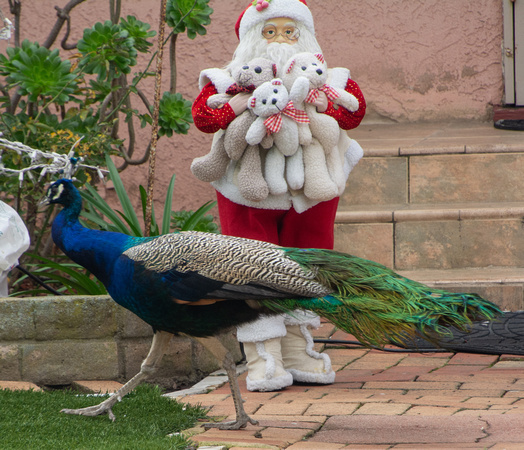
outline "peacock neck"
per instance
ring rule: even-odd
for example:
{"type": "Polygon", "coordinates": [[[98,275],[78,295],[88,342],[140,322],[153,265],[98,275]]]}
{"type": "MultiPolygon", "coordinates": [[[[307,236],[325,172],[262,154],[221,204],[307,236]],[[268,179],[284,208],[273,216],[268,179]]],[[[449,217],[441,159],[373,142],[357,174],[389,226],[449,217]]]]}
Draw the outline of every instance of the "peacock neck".
{"type": "Polygon", "coordinates": [[[72,260],[86,268],[104,283],[109,279],[114,263],[129,244],[131,237],[120,233],[92,230],[81,225],[78,219],[81,208],[81,201],[65,207],[57,216],[53,223],[52,230],[53,240],[62,251],[72,260]]]}

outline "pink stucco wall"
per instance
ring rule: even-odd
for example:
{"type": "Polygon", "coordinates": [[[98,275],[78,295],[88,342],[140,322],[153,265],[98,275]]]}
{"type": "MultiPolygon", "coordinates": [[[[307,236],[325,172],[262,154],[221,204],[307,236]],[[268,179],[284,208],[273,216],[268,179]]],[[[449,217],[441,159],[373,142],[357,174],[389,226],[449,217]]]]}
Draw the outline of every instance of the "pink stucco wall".
{"type": "MultiPolygon", "coordinates": [[[[353,77],[360,85],[368,103],[367,121],[404,122],[462,119],[489,120],[493,105],[501,102],[503,87],[501,56],[502,30],[502,2],[490,0],[308,0],[309,5],[315,18],[318,38],[329,65],[349,67],[353,77]]],[[[211,67],[219,67],[228,61],[237,42],[233,27],[238,15],[249,4],[247,0],[210,0],[210,6],[215,10],[207,35],[191,41],[185,36],[179,38],[177,51],[178,73],[178,91],[192,101],[198,93],[197,81],[200,70],[211,67]]],[[[164,198],[170,174],[177,173],[175,208],[195,207],[214,196],[210,186],[195,179],[189,171],[191,159],[207,152],[211,138],[192,127],[188,135],[161,140],[158,148],[156,192],[159,202],[164,198]]],[[[54,22],[56,15],[54,5],[65,6],[67,0],[23,0],[22,39],[43,40],[54,22]]],[[[108,0],[88,0],[73,11],[73,40],[80,38],[83,27],[108,18],[108,0]]],[[[122,16],[133,13],[157,29],[159,0],[124,0],[122,16]]],[[[146,185],[147,167],[142,166],[125,170],[126,183],[133,196],[139,184],[146,185]]],[[[2,11],[9,17],[8,0],[0,0],[2,11]]],[[[0,51],[4,51],[6,45],[2,41],[0,51]]],[[[151,86],[147,90],[153,96],[151,86]]]]}

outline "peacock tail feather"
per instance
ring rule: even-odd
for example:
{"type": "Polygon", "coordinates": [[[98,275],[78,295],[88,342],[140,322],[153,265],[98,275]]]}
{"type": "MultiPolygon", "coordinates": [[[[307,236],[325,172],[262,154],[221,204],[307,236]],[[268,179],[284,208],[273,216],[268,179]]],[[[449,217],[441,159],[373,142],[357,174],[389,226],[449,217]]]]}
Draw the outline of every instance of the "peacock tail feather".
{"type": "Polygon", "coordinates": [[[447,327],[451,326],[464,330],[475,320],[491,319],[500,314],[500,310],[493,304],[474,294],[452,293],[442,290],[432,289],[425,285],[406,278],[375,262],[342,253],[314,249],[286,249],[286,255],[307,270],[316,270],[316,280],[334,290],[332,294],[319,298],[309,298],[278,300],[265,300],[261,302],[270,309],[277,311],[288,312],[298,309],[309,309],[326,318],[339,328],[353,335],[364,344],[382,347],[392,341],[421,336],[432,340],[438,335],[449,333],[447,327]]]}

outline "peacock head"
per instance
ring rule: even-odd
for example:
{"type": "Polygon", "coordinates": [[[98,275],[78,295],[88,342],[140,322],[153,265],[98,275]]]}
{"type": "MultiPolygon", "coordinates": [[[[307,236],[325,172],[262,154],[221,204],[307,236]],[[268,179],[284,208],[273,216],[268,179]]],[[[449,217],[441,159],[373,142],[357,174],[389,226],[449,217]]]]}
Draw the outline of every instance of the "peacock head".
{"type": "Polygon", "coordinates": [[[42,204],[55,204],[57,203],[66,206],[76,203],[80,201],[80,196],[78,191],[73,184],[72,180],[68,179],[60,179],[52,184],[51,184],[47,190],[45,197],[41,201],[42,204]]]}

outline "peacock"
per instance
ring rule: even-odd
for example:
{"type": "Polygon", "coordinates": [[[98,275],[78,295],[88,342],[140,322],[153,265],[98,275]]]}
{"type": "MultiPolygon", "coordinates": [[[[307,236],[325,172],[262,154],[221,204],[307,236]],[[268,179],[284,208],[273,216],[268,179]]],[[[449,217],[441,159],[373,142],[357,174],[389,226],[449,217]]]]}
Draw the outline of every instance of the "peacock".
{"type": "Polygon", "coordinates": [[[79,221],[82,204],[80,193],[69,178],[55,181],[48,189],[42,203],[62,205],[62,209],[53,222],[52,237],[57,246],[74,261],[87,269],[102,282],[113,299],[152,326],[154,335],[150,350],[138,373],[119,390],[100,404],[82,409],[63,409],[65,413],[92,416],[107,414],[114,421],[112,406],[156,370],[172,335],[183,334],[195,338],[220,358],[228,377],[236,412],[236,420],[206,425],[226,429],[238,429],[257,422],[248,416],[243,407],[237,380],[235,363],[231,355],[214,337],[238,325],[255,320],[262,314],[278,314],[299,309],[313,311],[370,346],[383,346],[395,339],[420,336],[431,338],[445,332],[448,325],[466,330],[473,320],[493,319],[501,312],[497,306],[475,294],[459,294],[433,289],[404,277],[377,263],[354,256],[330,250],[286,248],[260,241],[195,231],[179,232],[153,237],[134,237],[120,233],[85,228],[79,221]]]}

